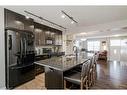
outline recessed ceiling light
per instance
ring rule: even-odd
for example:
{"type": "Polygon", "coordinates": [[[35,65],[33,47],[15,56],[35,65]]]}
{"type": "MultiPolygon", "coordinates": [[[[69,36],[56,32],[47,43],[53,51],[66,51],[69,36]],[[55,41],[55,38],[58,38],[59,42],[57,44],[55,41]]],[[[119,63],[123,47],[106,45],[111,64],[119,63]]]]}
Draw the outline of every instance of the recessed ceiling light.
{"type": "Polygon", "coordinates": [[[42,30],[37,28],[36,27],[35,32],[42,32],[42,30]]]}
{"type": "Polygon", "coordinates": [[[112,36],[116,37],[121,36],[118,34],[112,36]]]}
{"type": "Polygon", "coordinates": [[[79,33],[82,35],[86,35],[88,33],[82,32],[84,33],[79,33]]]}
{"type": "Polygon", "coordinates": [[[42,21],[41,24],[44,24],[42,21]]]}
{"type": "Polygon", "coordinates": [[[16,20],[15,23],[18,24],[24,24],[20,21],[16,20]]]}
{"type": "Polygon", "coordinates": [[[31,17],[27,16],[26,15],[26,19],[29,19],[31,17]]]}
{"type": "Polygon", "coordinates": [[[62,13],[61,18],[65,18],[65,15],[63,14],[62,13]]]}
{"type": "Polygon", "coordinates": [[[121,29],[122,28],[115,28],[111,29],[111,31],[117,31],[121,29]]]}
{"type": "Polygon", "coordinates": [[[34,25],[31,25],[28,27],[33,28],[34,28],[34,25]]]}
{"type": "Polygon", "coordinates": [[[50,32],[51,31],[46,31],[46,34],[49,34],[50,32]]]}
{"type": "Polygon", "coordinates": [[[75,23],[73,22],[75,21],[71,21],[71,24],[75,23]]]}
{"type": "Polygon", "coordinates": [[[86,39],[82,38],[81,41],[86,41],[86,39]]]}
{"type": "Polygon", "coordinates": [[[51,33],[51,35],[54,35],[56,33],[51,33]]]}

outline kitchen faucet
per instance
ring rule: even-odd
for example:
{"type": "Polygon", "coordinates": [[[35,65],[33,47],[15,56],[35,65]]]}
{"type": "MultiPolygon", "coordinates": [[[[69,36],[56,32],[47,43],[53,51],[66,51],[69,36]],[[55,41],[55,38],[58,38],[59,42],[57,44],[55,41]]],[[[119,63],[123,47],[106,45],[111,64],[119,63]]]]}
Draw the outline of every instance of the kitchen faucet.
{"type": "Polygon", "coordinates": [[[73,50],[77,58],[78,54],[78,47],[77,46],[73,46],[73,50]]]}

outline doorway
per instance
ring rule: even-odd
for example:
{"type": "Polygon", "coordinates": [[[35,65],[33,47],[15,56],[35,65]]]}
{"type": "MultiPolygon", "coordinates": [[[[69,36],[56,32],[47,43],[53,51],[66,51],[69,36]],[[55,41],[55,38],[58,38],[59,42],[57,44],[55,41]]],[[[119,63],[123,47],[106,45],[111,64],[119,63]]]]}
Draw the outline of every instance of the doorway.
{"type": "Polygon", "coordinates": [[[127,37],[121,37],[117,38],[111,38],[110,41],[110,60],[112,61],[116,60],[114,61],[127,61],[127,56],[126,58],[127,54],[127,37]]]}

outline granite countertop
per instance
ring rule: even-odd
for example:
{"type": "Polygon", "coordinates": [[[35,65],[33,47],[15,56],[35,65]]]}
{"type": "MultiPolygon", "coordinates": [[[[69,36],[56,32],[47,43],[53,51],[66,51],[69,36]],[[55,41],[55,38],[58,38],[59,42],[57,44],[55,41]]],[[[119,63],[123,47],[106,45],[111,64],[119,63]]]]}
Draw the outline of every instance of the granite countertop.
{"type": "Polygon", "coordinates": [[[54,57],[47,59],[34,62],[36,64],[47,67],[58,70],[63,71],[69,70],[70,69],[76,66],[81,64],[91,58],[89,57],[78,56],[76,59],[76,56],[61,56],[59,57],[54,57]]]}
{"type": "Polygon", "coordinates": [[[53,52],[51,53],[44,53],[39,55],[35,55],[35,57],[43,56],[48,55],[57,55],[55,56],[60,55],[62,55],[60,56],[65,55],[64,52],[53,52]]]}

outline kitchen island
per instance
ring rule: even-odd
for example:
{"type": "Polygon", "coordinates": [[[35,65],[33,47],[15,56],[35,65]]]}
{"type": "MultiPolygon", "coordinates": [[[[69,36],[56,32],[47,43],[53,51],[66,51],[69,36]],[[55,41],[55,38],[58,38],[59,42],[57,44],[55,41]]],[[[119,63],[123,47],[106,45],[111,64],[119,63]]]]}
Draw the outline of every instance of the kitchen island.
{"type": "Polygon", "coordinates": [[[63,78],[65,73],[68,73],[66,72],[74,68],[79,65],[83,64],[83,62],[84,62],[90,59],[91,58],[79,56],[78,57],[72,56],[61,56],[59,57],[53,57],[48,59],[37,61],[34,63],[40,65],[40,66],[44,66],[45,70],[45,87],[48,89],[63,89],[64,87],[63,78]]]}

